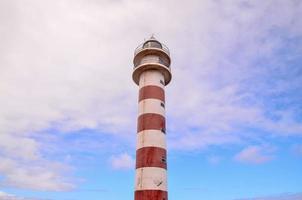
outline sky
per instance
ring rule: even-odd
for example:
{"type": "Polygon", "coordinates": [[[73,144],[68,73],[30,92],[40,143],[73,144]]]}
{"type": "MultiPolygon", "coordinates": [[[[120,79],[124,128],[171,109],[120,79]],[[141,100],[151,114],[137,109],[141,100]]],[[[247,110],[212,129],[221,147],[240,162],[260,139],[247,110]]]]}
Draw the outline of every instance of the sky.
{"type": "Polygon", "coordinates": [[[162,1],[128,0],[0,0],[0,196],[0,200],[122,200],[133,199],[138,87],[132,82],[133,58],[134,49],[153,34],[171,50],[173,80],[166,88],[167,141],[168,145],[168,180],[169,198],[175,200],[302,200],[302,7],[302,0],[202,0],[166,0],[162,1]]]}

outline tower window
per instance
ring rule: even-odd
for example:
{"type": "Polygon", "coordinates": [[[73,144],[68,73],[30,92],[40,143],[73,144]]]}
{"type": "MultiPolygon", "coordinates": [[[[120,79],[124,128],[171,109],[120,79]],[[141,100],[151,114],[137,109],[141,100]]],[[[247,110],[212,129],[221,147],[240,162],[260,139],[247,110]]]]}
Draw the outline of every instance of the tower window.
{"type": "Polygon", "coordinates": [[[159,41],[152,40],[154,41],[150,40],[152,41],[148,41],[144,43],[143,48],[158,48],[162,49],[162,47],[161,43],[157,42],[159,41]]]}
{"type": "Polygon", "coordinates": [[[161,131],[162,132],[165,134],[166,132],[165,128],[162,128],[161,131]]]}
{"type": "Polygon", "coordinates": [[[166,157],[164,156],[163,155],[161,161],[164,163],[166,163],[166,157]]]}
{"type": "Polygon", "coordinates": [[[165,108],[165,104],[162,102],[159,104],[164,108],[165,108]]]}
{"type": "Polygon", "coordinates": [[[160,82],[162,85],[166,85],[165,84],[163,80],[160,80],[160,82]]]}

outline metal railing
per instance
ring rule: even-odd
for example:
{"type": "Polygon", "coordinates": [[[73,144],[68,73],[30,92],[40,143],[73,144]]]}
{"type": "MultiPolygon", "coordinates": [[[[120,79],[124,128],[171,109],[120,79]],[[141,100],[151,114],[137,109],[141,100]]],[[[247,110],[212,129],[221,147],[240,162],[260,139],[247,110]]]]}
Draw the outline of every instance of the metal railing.
{"type": "Polygon", "coordinates": [[[134,52],[134,55],[136,55],[140,52],[145,49],[151,49],[149,48],[154,49],[152,48],[156,49],[160,49],[162,50],[170,56],[170,53],[168,47],[161,43],[160,47],[157,45],[152,45],[152,42],[151,45],[145,46],[143,45],[146,43],[143,43],[137,47],[134,52]]]}
{"type": "Polygon", "coordinates": [[[169,68],[169,64],[168,62],[163,60],[164,59],[158,58],[159,59],[152,58],[148,58],[150,59],[143,59],[135,63],[134,64],[134,68],[140,65],[150,63],[158,63],[163,65],[169,68]]]}

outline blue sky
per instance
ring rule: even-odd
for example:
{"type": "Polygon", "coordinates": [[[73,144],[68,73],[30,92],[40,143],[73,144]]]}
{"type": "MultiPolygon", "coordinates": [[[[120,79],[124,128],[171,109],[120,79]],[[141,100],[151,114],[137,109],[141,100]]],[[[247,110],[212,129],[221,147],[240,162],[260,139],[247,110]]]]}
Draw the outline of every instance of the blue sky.
{"type": "Polygon", "coordinates": [[[33,0],[2,0],[0,4],[0,162],[0,200],[59,200],[106,199],[110,200],[133,199],[136,121],[138,88],[131,80],[133,52],[135,48],[152,34],[169,47],[171,52],[173,80],[166,90],[166,96],[169,187],[169,198],[175,200],[189,199],[194,200],[302,200],[302,56],[302,2],[294,0],[237,1],[207,0],[172,1],[104,0],[69,0],[55,1],[33,0]]]}

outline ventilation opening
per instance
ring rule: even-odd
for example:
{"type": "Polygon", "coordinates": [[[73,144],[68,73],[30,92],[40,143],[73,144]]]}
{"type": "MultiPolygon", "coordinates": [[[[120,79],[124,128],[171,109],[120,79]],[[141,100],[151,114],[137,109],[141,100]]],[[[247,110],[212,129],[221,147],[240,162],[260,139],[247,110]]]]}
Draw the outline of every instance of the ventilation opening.
{"type": "Polygon", "coordinates": [[[166,163],[166,157],[164,156],[163,155],[161,161],[164,163],[166,163]]]}
{"type": "Polygon", "coordinates": [[[166,132],[165,128],[162,128],[161,131],[162,132],[165,134],[166,132]]]}
{"type": "Polygon", "coordinates": [[[165,108],[165,104],[162,102],[159,104],[164,108],[165,108]]]}

